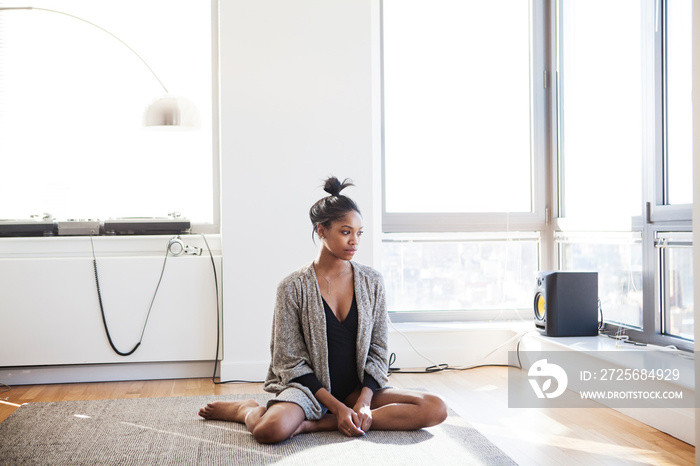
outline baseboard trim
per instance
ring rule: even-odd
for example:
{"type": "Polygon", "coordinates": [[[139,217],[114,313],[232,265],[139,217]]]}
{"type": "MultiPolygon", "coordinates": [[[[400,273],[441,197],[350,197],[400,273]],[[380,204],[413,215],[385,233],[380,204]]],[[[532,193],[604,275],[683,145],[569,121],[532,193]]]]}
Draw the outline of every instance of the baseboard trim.
{"type": "Polygon", "coordinates": [[[221,381],[264,382],[269,365],[269,361],[246,361],[238,362],[222,361],[220,367],[221,381]]]}
{"type": "Polygon", "coordinates": [[[214,360],[210,361],[193,361],[171,362],[92,364],[44,366],[10,367],[0,367],[0,382],[11,386],[18,385],[93,382],[106,382],[136,380],[147,380],[212,377],[214,369],[214,360]]]}

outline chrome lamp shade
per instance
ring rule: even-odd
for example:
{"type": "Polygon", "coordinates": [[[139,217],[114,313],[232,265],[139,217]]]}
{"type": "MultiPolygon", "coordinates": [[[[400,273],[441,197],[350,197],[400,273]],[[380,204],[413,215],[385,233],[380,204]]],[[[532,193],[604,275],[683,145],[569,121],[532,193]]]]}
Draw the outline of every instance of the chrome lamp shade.
{"type": "Polygon", "coordinates": [[[182,97],[177,97],[170,95],[168,90],[147,62],[134,49],[113,33],[95,23],[71,14],[51,9],[26,6],[19,7],[0,7],[0,12],[9,11],[33,10],[66,16],[90,25],[111,36],[132,52],[146,67],[164,90],[166,95],[154,101],[145,111],[143,121],[145,127],[196,129],[200,128],[200,120],[197,108],[191,101],[182,97]]]}
{"type": "Polygon", "coordinates": [[[144,114],[143,126],[148,127],[179,127],[185,129],[196,129],[200,127],[200,117],[196,106],[186,98],[167,95],[156,100],[148,106],[144,114]]]}

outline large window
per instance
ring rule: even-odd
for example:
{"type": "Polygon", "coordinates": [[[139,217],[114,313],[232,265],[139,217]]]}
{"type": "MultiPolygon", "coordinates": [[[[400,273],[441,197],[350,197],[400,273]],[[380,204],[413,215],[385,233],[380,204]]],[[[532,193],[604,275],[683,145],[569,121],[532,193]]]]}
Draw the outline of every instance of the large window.
{"type": "MultiPolygon", "coordinates": [[[[164,217],[175,211],[206,229],[213,229],[218,221],[215,118],[213,111],[215,36],[215,3],[162,0],[34,0],[32,7],[56,10],[64,14],[38,10],[0,10],[0,178],[0,219],[24,219],[49,212],[55,219],[105,219],[121,217],[164,217]],[[137,54],[149,65],[171,95],[186,97],[197,107],[202,127],[198,130],[175,132],[142,128],[144,108],[166,92],[137,54]]],[[[17,2],[0,1],[0,7],[17,6],[17,2]]]]}
{"type": "Polygon", "coordinates": [[[537,270],[598,270],[599,296],[608,331],[622,332],[639,341],[692,347],[693,319],[691,225],[692,180],[691,85],[691,0],[576,0],[492,2],[383,0],[384,171],[384,270],[388,283],[390,310],[396,319],[410,311],[426,321],[449,311],[449,318],[513,315],[502,310],[519,309],[532,311],[533,280],[537,270]]]}
{"type": "Polygon", "coordinates": [[[642,160],[645,129],[644,109],[653,103],[654,94],[648,92],[646,87],[653,64],[644,60],[646,42],[643,33],[653,34],[643,28],[642,18],[643,2],[622,0],[561,0],[559,4],[558,82],[559,144],[558,162],[560,173],[560,217],[591,222],[607,226],[614,222],[616,228],[630,228],[632,218],[642,214],[642,160]]]}
{"type": "Polygon", "coordinates": [[[625,333],[633,340],[692,348],[693,330],[693,299],[687,283],[692,283],[692,244],[687,231],[691,228],[692,170],[690,35],[690,0],[628,2],[623,0],[588,1],[560,0],[557,4],[558,135],[559,201],[558,235],[571,239],[559,241],[559,267],[566,270],[598,270],[602,309],[609,331],[625,333]],[[619,241],[630,234],[633,241],[619,241]]]}
{"type": "Polygon", "coordinates": [[[385,220],[398,229],[406,217],[395,214],[408,213],[414,218],[433,222],[418,214],[529,213],[534,212],[533,162],[531,130],[529,9],[527,2],[516,0],[493,2],[454,0],[384,0],[383,29],[385,212],[385,220]],[[459,44],[474,44],[464,48],[459,44]]]}
{"type": "Polygon", "coordinates": [[[391,310],[409,313],[431,312],[431,317],[454,318],[454,313],[469,309],[473,316],[504,309],[511,318],[530,299],[531,281],[539,266],[539,231],[544,222],[543,134],[541,125],[534,126],[533,114],[543,112],[539,91],[532,95],[533,80],[541,84],[542,75],[533,76],[532,62],[541,58],[531,53],[532,36],[529,4],[521,0],[490,2],[455,0],[383,0],[383,5],[384,217],[384,231],[392,233],[385,238],[383,257],[391,310]]]}
{"type": "Polygon", "coordinates": [[[691,46],[692,40],[692,0],[668,0],[666,4],[664,36],[665,65],[666,143],[667,156],[666,165],[666,181],[668,190],[664,203],[672,205],[692,203],[693,188],[691,167],[692,163],[692,68],[691,46]]]}

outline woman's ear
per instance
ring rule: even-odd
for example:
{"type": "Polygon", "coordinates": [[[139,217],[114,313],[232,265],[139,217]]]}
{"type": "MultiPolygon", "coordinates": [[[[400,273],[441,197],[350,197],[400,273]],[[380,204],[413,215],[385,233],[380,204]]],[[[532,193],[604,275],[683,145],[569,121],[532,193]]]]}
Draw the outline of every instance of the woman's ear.
{"type": "Polygon", "coordinates": [[[316,226],[316,232],[318,236],[320,239],[324,239],[326,235],[326,230],[324,226],[320,224],[316,226]]]}

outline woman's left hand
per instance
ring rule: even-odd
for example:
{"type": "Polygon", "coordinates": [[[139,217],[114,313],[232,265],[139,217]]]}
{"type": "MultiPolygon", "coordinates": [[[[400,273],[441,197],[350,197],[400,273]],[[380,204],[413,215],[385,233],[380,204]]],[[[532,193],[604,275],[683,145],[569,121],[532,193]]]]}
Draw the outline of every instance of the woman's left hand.
{"type": "Polygon", "coordinates": [[[369,431],[373,420],[372,413],[369,402],[360,397],[353,408],[353,409],[357,414],[359,419],[359,423],[358,427],[365,433],[369,431]]]}

